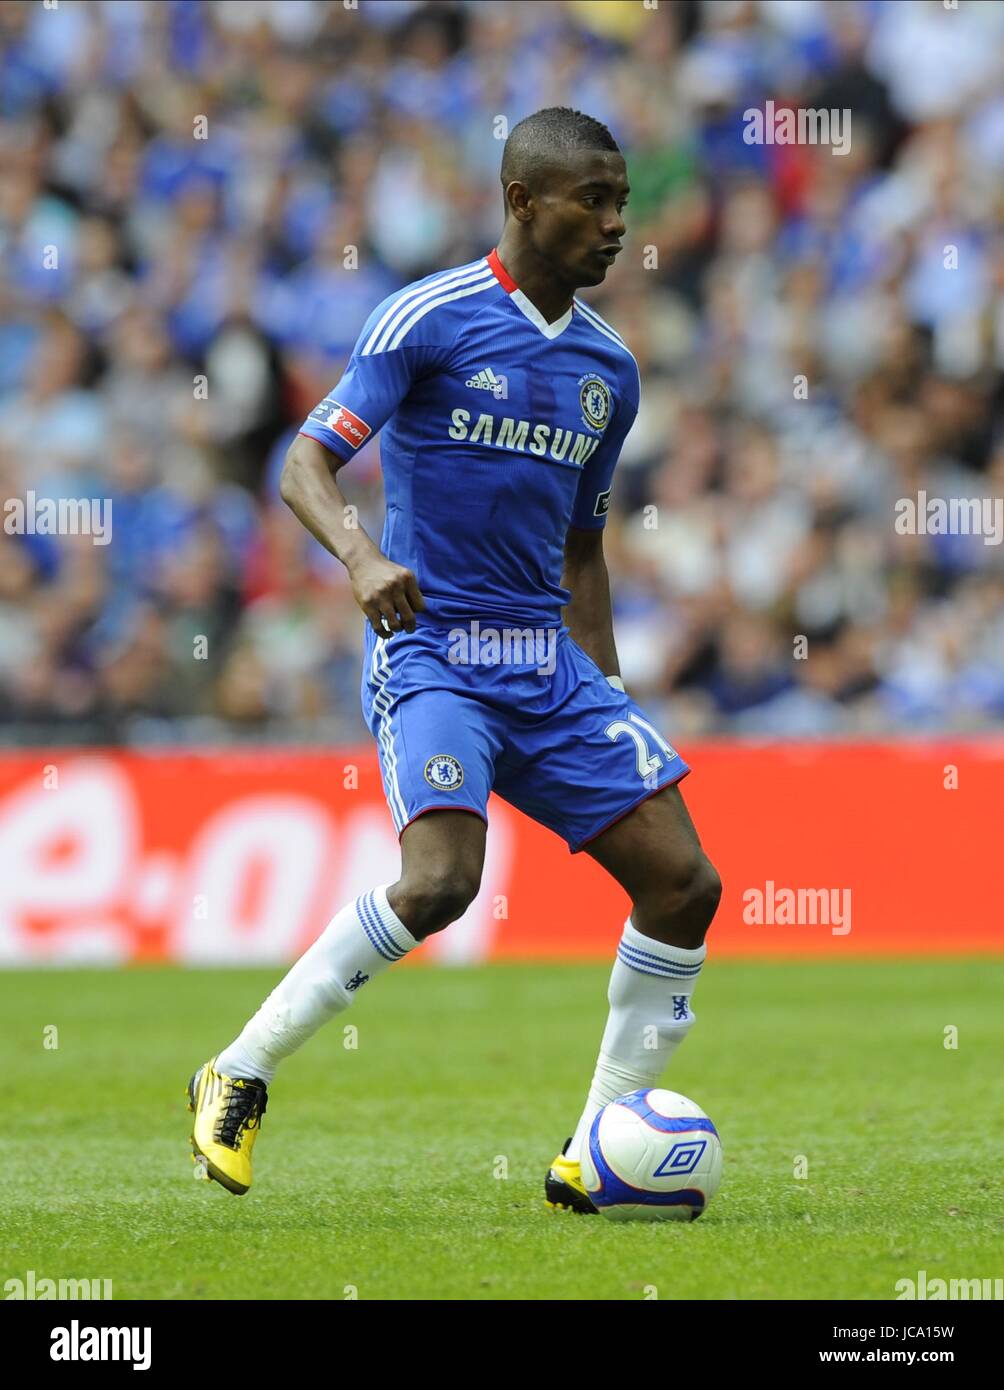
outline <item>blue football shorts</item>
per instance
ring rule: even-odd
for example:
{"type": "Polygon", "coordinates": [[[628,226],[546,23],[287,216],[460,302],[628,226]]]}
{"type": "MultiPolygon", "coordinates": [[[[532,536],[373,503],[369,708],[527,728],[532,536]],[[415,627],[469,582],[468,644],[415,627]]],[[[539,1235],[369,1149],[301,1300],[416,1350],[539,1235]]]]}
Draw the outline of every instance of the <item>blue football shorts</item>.
{"type": "MultiPolygon", "coordinates": [[[[482,628],[478,642],[456,643],[459,630],[420,620],[416,631],[382,639],[367,625],[361,696],[366,723],[377,742],[386,798],[399,836],[410,822],[432,809],[467,810],[487,821],[487,802],[491,791],[563,838],[574,853],[656,791],[680,781],[691,770],[631,697],[610,685],[602,671],[563,627],[527,646],[499,641],[493,649],[482,628]]],[[[500,629],[502,640],[513,629],[500,629]]]]}

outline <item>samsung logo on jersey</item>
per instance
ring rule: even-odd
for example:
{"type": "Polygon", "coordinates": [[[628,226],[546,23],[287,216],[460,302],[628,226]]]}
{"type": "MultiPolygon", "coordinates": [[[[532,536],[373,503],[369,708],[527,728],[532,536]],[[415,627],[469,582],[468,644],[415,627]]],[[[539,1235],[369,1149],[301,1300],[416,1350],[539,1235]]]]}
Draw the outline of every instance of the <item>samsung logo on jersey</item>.
{"type": "Polygon", "coordinates": [[[452,413],[452,423],[448,433],[452,439],[528,452],[557,461],[567,461],[580,467],[584,466],[599,444],[599,439],[567,429],[506,417],[498,420],[490,414],[480,413],[474,426],[470,428],[471,412],[457,407],[452,413]]]}

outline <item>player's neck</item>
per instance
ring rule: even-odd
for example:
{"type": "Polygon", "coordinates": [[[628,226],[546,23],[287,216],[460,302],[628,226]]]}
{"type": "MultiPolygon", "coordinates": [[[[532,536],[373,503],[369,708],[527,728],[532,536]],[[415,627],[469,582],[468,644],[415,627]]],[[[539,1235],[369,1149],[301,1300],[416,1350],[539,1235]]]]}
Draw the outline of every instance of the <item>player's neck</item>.
{"type": "Polygon", "coordinates": [[[541,263],[532,248],[520,245],[508,239],[504,231],[497,245],[498,258],[519,289],[531,302],[549,325],[562,317],[572,306],[575,286],[563,284],[555,279],[553,269],[541,263]]]}

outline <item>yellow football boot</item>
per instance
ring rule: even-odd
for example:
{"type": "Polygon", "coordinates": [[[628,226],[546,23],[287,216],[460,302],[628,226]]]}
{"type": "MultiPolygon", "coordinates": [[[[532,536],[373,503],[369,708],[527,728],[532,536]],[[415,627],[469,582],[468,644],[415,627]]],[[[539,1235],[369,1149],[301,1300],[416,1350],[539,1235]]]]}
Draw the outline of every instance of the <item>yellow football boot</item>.
{"type": "Polygon", "coordinates": [[[221,1184],[236,1196],[248,1192],[252,1179],[251,1154],[267,1105],[267,1087],[263,1081],[231,1078],[216,1071],[214,1056],[194,1074],[188,1086],[189,1110],[196,1114],[191,1139],[194,1163],[201,1164],[207,1176],[221,1184]]]}
{"type": "Polygon", "coordinates": [[[554,1160],[545,1180],[545,1201],[547,1206],[556,1211],[572,1210],[580,1214],[598,1214],[596,1209],[582,1181],[579,1161],[566,1157],[571,1140],[571,1136],[566,1142],[561,1152],[554,1160]]]}

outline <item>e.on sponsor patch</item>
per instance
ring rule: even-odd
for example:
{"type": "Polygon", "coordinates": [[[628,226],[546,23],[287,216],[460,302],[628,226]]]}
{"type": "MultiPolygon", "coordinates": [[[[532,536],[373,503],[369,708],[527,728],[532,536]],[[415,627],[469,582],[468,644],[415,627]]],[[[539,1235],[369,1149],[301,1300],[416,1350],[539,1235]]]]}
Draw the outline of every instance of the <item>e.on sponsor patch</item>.
{"type": "Polygon", "coordinates": [[[358,449],[372,432],[370,426],[351,411],[336,402],[326,402],[327,413],[321,422],[335,434],[350,444],[353,448],[358,449]]]}

